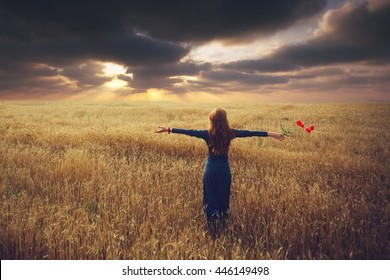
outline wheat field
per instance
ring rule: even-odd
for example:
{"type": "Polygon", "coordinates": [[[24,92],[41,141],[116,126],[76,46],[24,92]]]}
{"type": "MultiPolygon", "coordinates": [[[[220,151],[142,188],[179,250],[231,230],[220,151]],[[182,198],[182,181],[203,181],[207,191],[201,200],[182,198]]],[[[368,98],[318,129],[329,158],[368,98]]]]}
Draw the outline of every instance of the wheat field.
{"type": "Polygon", "coordinates": [[[209,104],[130,102],[20,102],[2,101],[0,108],[0,259],[299,259],[389,259],[390,175],[390,104],[209,104]],[[231,126],[238,129],[281,131],[282,127],[292,133],[285,142],[280,142],[270,138],[249,138],[233,140],[229,155],[232,175],[231,205],[227,229],[216,235],[210,234],[202,209],[202,178],[208,149],[202,140],[178,134],[154,134],[156,125],[198,129],[206,129],[208,125],[208,114],[217,105],[226,108],[231,126]],[[299,119],[316,128],[310,135],[294,123],[299,119]]]}

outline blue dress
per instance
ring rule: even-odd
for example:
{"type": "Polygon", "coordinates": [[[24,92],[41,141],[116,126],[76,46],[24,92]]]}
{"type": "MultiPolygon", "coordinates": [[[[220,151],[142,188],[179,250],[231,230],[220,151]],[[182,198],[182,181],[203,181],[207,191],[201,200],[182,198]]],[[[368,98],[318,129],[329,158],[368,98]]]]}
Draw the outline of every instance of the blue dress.
{"type": "MultiPolygon", "coordinates": [[[[209,138],[208,130],[190,130],[174,128],[170,131],[173,133],[183,134],[194,137],[203,139],[209,148],[208,155],[204,171],[203,182],[203,205],[206,216],[209,221],[218,218],[226,218],[228,213],[230,198],[231,174],[228,158],[228,154],[216,155],[213,154],[208,144],[209,138]]],[[[267,137],[269,133],[261,131],[235,130],[235,137],[249,137],[254,136],[267,137]]]]}

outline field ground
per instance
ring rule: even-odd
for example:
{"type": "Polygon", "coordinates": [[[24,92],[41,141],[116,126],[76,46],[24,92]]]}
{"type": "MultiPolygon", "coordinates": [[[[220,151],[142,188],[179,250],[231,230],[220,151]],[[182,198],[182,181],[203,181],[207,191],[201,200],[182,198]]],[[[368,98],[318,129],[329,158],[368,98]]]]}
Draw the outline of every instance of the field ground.
{"type": "Polygon", "coordinates": [[[240,129],[279,131],[283,127],[293,132],[284,143],[268,138],[249,138],[233,140],[229,155],[233,178],[229,223],[226,231],[214,237],[208,232],[202,210],[202,179],[207,150],[202,140],[182,135],[153,134],[158,124],[174,127],[205,129],[208,125],[208,114],[216,104],[144,103],[0,102],[0,259],[389,259],[390,183],[390,104],[225,104],[231,126],[240,129]],[[310,135],[294,123],[299,119],[307,125],[314,125],[315,129],[310,135]]]}

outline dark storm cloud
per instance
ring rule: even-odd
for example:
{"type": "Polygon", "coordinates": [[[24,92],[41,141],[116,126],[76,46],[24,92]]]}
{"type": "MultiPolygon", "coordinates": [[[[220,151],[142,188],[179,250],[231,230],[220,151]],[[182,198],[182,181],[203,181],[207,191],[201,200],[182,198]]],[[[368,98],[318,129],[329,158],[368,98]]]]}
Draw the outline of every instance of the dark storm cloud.
{"type": "Polygon", "coordinates": [[[214,82],[224,83],[231,82],[238,82],[246,84],[262,85],[267,84],[272,84],[285,83],[288,81],[285,77],[281,77],[268,75],[257,75],[247,74],[235,71],[210,71],[205,73],[200,76],[204,79],[214,82]]]}
{"type": "Polygon", "coordinates": [[[146,32],[155,38],[171,41],[181,42],[186,41],[206,41],[212,39],[227,38],[255,32],[269,34],[287,27],[299,19],[313,15],[321,11],[325,7],[326,1],[322,0],[278,0],[268,1],[246,0],[239,1],[233,0],[195,0],[191,1],[173,0],[164,1],[148,0],[76,1],[56,1],[44,0],[26,1],[4,0],[2,4],[3,8],[11,13],[11,18],[20,25],[21,20],[29,24],[31,32],[37,31],[43,37],[46,33],[50,36],[57,31],[62,33],[91,35],[110,32],[121,33],[137,30],[146,32]]]}
{"type": "MultiPolygon", "coordinates": [[[[178,63],[174,64],[166,64],[159,67],[139,66],[133,67],[129,67],[127,71],[128,74],[132,74],[132,78],[126,75],[121,75],[116,78],[128,82],[129,86],[133,88],[133,92],[143,92],[150,88],[164,88],[165,90],[177,92],[177,88],[174,85],[183,81],[183,79],[179,76],[196,76],[202,71],[206,71],[211,69],[212,65],[208,63],[197,64],[188,60],[187,62],[178,63]]],[[[181,92],[185,91],[183,88],[181,92]]]]}
{"type": "Polygon", "coordinates": [[[254,81],[260,73],[280,78],[283,77],[289,81],[289,87],[303,90],[307,89],[319,91],[340,88],[372,87],[382,92],[388,92],[389,88],[387,67],[390,61],[390,9],[390,0],[373,0],[368,2],[353,2],[342,5],[336,9],[326,12],[323,16],[318,29],[308,41],[299,44],[282,46],[269,55],[259,59],[236,61],[219,65],[220,69],[238,71],[244,75],[253,76],[254,81]],[[361,69],[367,67],[370,71],[363,73],[358,73],[351,70],[349,67],[361,69]]]}
{"type": "Polygon", "coordinates": [[[209,71],[203,71],[199,77],[196,81],[189,81],[187,86],[188,90],[199,91],[205,91],[214,93],[237,92],[255,92],[261,89],[265,86],[270,85],[286,84],[289,80],[287,77],[267,75],[253,74],[248,74],[237,71],[225,70],[211,70],[209,71]]]}
{"type": "MultiPolygon", "coordinates": [[[[89,87],[103,85],[108,79],[97,76],[101,71],[95,67],[78,68],[84,64],[91,66],[91,61],[105,61],[114,62],[119,64],[154,68],[162,65],[176,63],[188,53],[188,49],[178,44],[157,40],[134,34],[127,34],[115,37],[111,33],[106,36],[85,38],[81,37],[62,37],[51,39],[34,40],[26,42],[22,42],[8,38],[0,39],[0,74],[1,90],[21,89],[28,90],[31,83],[25,79],[25,75],[34,75],[42,89],[53,89],[52,84],[54,80],[50,80],[50,86],[43,76],[33,70],[30,74],[26,71],[31,71],[31,64],[45,64],[65,71],[55,72],[60,76],[65,76],[75,83],[77,87],[73,87],[73,91],[78,92],[89,87]]],[[[57,79],[59,88],[63,88],[64,92],[72,89],[65,86],[62,79],[57,79]]]]}
{"type": "Polygon", "coordinates": [[[106,82],[105,78],[97,77],[93,67],[87,67],[82,70],[77,67],[92,61],[106,61],[118,63],[133,69],[134,79],[129,82],[133,88],[147,89],[149,81],[153,87],[170,87],[175,80],[170,78],[169,73],[174,76],[189,75],[197,75],[204,68],[180,62],[190,52],[190,46],[207,40],[241,38],[252,34],[267,35],[288,27],[296,21],[313,15],[321,11],[325,5],[325,0],[235,1],[231,0],[157,1],[148,0],[130,1],[93,1],[3,0],[0,4],[0,76],[0,90],[28,88],[35,78],[44,90],[47,82],[50,89],[57,80],[59,88],[64,86],[63,77],[67,78],[76,85],[78,90],[106,82]],[[42,64],[46,66],[56,78],[47,79],[46,74],[31,70],[42,64]],[[157,67],[167,71],[156,71],[157,67]]]}
{"type": "Polygon", "coordinates": [[[232,39],[255,33],[264,35],[271,34],[275,32],[288,27],[296,21],[303,18],[311,16],[319,12],[325,7],[326,1],[322,0],[280,0],[268,1],[246,0],[239,1],[231,0],[161,1],[142,0],[137,3],[134,14],[132,12],[130,21],[138,28],[147,32],[153,37],[162,38],[175,41],[206,41],[216,39],[232,39]]]}
{"type": "Polygon", "coordinates": [[[56,38],[52,40],[34,40],[30,42],[17,42],[13,40],[0,40],[0,48],[1,52],[0,57],[8,58],[13,56],[18,60],[36,62],[49,63],[53,65],[71,63],[88,59],[94,59],[119,63],[130,65],[148,65],[175,62],[188,53],[188,50],[180,45],[144,37],[133,34],[124,34],[117,37],[108,34],[105,36],[94,37],[60,38],[56,38]]]}
{"type": "Polygon", "coordinates": [[[146,66],[130,67],[127,71],[128,73],[132,73],[136,76],[144,78],[153,77],[157,77],[155,76],[161,77],[184,76],[192,76],[197,75],[200,71],[207,70],[211,69],[212,64],[206,63],[196,64],[190,61],[186,61],[188,62],[184,62],[176,64],[170,64],[162,65],[159,67],[144,67],[146,66]]]}
{"type": "Polygon", "coordinates": [[[246,72],[281,72],[301,69],[303,67],[308,67],[342,63],[365,62],[363,63],[379,64],[388,63],[390,58],[390,20],[390,1],[386,0],[376,0],[369,2],[363,2],[359,4],[348,4],[339,9],[330,11],[325,15],[322,24],[314,37],[306,42],[299,44],[282,46],[270,55],[261,59],[235,61],[220,66],[225,69],[234,69],[246,72]]]}
{"type": "Polygon", "coordinates": [[[300,67],[293,64],[275,59],[271,59],[263,58],[265,59],[247,60],[242,60],[234,62],[227,63],[221,65],[221,68],[226,69],[233,69],[244,72],[279,72],[295,70],[300,67]]]}
{"type": "Polygon", "coordinates": [[[111,81],[111,77],[107,77],[103,75],[104,71],[103,72],[104,67],[102,64],[90,61],[80,65],[76,65],[68,66],[60,70],[59,74],[68,78],[73,81],[77,89],[82,90],[90,88],[96,87],[106,82],[111,81]]]}
{"type": "Polygon", "coordinates": [[[281,61],[293,65],[306,67],[339,63],[343,63],[362,62],[374,64],[388,63],[390,59],[390,25],[390,1],[386,0],[375,0],[368,3],[366,2],[359,4],[348,4],[339,9],[328,12],[325,16],[321,26],[315,37],[304,44],[282,47],[266,59],[281,61]]]}
{"type": "Polygon", "coordinates": [[[33,86],[35,87],[39,85],[42,81],[37,80],[37,78],[49,80],[47,79],[52,78],[58,75],[58,70],[43,66],[38,67],[27,64],[18,65],[22,67],[20,69],[17,67],[10,68],[6,71],[0,71],[0,90],[5,90],[9,88],[24,88],[33,86]],[[19,82],[23,80],[23,83],[19,82]]]}
{"type": "Polygon", "coordinates": [[[346,74],[345,70],[344,70],[340,68],[329,67],[325,67],[327,68],[315,69],[310,68],[301,70],[296,73],[290,74],[286,74],[285,77],[291,79],[296,79],[300,80],[307,79],[311,79],[319,77],[334,77],[341,76],[346,74]]]}
{"type": "Polygon", "coordinates": [[[386,77],[387,71],[363,73],[347,71],[341,66],[354,64],[383,67],[388,65],[390,57],[390,0],[355,1],[345,5],[336,5],[337,9],[329,11],[323,15],[318,30],[304,43],[282,46],[267,56],[251,60],[244,60],[215,65],[190,61],[186,57],[192,48],[209,41],[218,40],[226,43],[239,42],[274,34],[293,25],[297,21],[317,15],[324,9],[326,0],[283,0],[267,1],[245,0],[241,1],[227,0],[160,1],[144,0],[131,1],[127,0],[97,1],[2,0],[0,4],[0,94],[13,90],[75,93],[102,85],[112,78],[103,75],[104,65],[99,62],[113,62],[127,67],[128,75],[119,75],[115,78],[128,82],[128,92],[143,92],[151,88],[160,88],[174,93],[195,90],[216,92],[226,90],[234,91],[255,90],[267,85],[286,86],[293,84],[314,87],[310,82],[324,78],[321,87],[333,80],[335,85],[364,85],[387,86],[386,77]],[[196,80],[186,80],[185,76],[196,76],[196,80]]]}

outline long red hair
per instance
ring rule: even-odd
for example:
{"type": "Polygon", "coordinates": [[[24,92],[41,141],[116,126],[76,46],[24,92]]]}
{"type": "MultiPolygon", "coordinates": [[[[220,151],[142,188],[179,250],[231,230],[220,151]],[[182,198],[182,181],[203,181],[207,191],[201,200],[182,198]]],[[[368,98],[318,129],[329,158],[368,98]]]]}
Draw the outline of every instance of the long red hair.
{"type": "Polygon", "coordinates": [[[230,128],[227,117],[227,114],[225,110],[221,108],[215,108],[209,115],[210,122],[210,126],[208,130],[209,136],[209,142],[208,144],[211,149],[211,151],[214,155],[218,155],[227,154],[228,152],[231,141],[235,136],[235,131],[230,128]]]}

